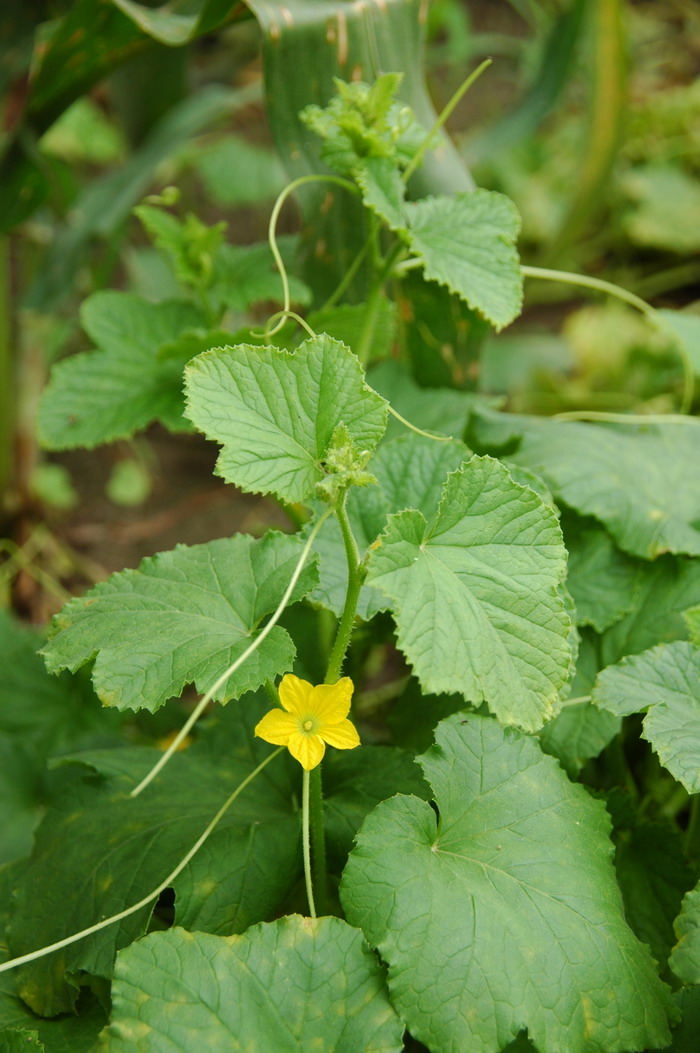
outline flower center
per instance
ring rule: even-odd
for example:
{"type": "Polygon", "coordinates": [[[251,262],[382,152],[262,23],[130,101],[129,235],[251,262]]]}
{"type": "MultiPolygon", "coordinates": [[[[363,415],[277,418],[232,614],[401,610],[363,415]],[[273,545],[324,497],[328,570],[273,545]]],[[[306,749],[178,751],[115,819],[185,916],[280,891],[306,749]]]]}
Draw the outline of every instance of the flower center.
{"type": "Polygon", "coordinates": [[[311,734],[316,732],[318,724],[318,720],[312,716],[308,716],[301,721],[301,729],[303,732],[311,734]]]}

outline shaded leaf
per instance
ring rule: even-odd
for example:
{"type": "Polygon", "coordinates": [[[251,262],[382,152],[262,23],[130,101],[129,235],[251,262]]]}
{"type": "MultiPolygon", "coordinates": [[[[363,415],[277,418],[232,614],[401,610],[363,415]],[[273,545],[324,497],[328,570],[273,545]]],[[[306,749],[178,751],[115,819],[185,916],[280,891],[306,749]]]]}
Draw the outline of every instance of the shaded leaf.
{"type": "Polygon", "coordinates": [[[212,1053],[262,1049],[283,1053],[323,1049],[343,1053],[401,1053],[403,1025],[389,1002],[380,967],[358,932],[336,917],[309,919],[293,915],[227,939],[178,929],[153,934],[119,954],[113,986],[113,1017],[97,1048],[106,1053],[132,1053],[135,1035],[146,1033],[152,1049],[183,1049],[184,1035],[191,1047],[203,1042],[212,1053]]]}
{"type": "Polygon", "coordinates": [[[687,311],[659,310],[654,313],[654,319],[660,321],[663,329],[670,331],[678,348],[687,358],[691,365],[694,374],[700,377],[700,315],[694,314],[687,311]]]}
{"type": "Polygon", "coordinates": [[[576,777],[587,761],[599,755],[620,730],[621,724],[620,718],[593,705],[587,701],[566,700],[558,714],[541,729],[539,739],[543,751],[556,757],[570,776],[576,777]]]}
{"type": "Polygon", "coordinates": [[[384,431],[387,412],[385,402],[365,384],[360,363],[344,345],[324,335],[306,340],[295,353],[243,344],[206,353],[191,362],[186,371],[187,415],[209,437],[224,445],[217,464],[218,475],[249,492],[274,493],[286,501],[303,501],[313,494],[315,485],[324,478],[323,461],[332,445],[334,433],[342,423],[359,450],[374,448],[384,431]]]}
{"type": "MultiPolygon", "coordinates": [[[[95,657],[92,675],[94,687],[103,704],[123,708],[146,708],[153,711],[191,682],[204,693],[249,645],[267,616],[276,608],[289,582],[303,545],[299,537],[270,532],[258,540],[242,534],[191,547],[180,545],[173,550],[143,560],[138,569],[116,573],[81,598],[73,599],[53,620],[50,639],[43,652],[50,672],[77,668],[95,657]]],[[[291,669],[295,648],[287,632],[275,625],[263,643],[218,691],[215,698],[224,701],[260,686],[266,680],[291,669]]],[[[314,566],[305,567],[289,601],[299,600],[316,582],[314,566]]]]}
{"type": "Polygon", "coordinates": [[[514,320],[520,312],[522,301],[522,278],[515,243],[520,227],[520,219],[514,204],[504,196],[485,189],[441,197],[434,197],[406,205],[410,231],[410,247],[423,261],[425,277],[439,283],[458,295],[499,330],[514,320]]]}
{"type": "Polygon", "coordinates": [[[617,664],[604,669],[599,675],[593,690],[593,701],[602,708],[621,716],[645,711],[642,735],[657,753],[662,764],[682,783],[690,794],[700,792],[700,649],[682,640],[669,644],[663,644],[637,655],[626,657],[617,664]]]}
{"type": "MultiPolygon", "coordinates": [[[[367,304],[342,304],[337,306],[320,310],[309,315],[307,320],[312,329],[318,333],[322,332],[345,344],[352,349],[358,349],[362,338],[368,308],[367,304]]],[[[386,298],[379,300],[377,306],[377,315],[374,321],[367,359],[373,361],[386,358],[390,353],[396,336],[397,324],[397,311],[396,304],[386,298]]],[[[392,401],[388,394],[387,400],[392,401]]]]}
{"type": "MultiPolygon", "coordinates": [[[[407,371],[405,366],[393,359],[370,369],[368,378],[374,389],[391,403],[392,407],[411,423],[425,430],[462,439],[470,412],[475,405],[483,405],[493,401],[473,393],[447,388],[420,387],[407,371]]],[[[385,439],[406,435],[406,426],[391,416],[388,421],[385,439]]]]}
{"type": "Polygon", "coordinates": [[[427,692],[457,692],[476,705],[484,700],[503,723],[514,723],[528,730],[537,730],[551,714],[569,670],[569,619],[558,591],[565,565],[565,553],[556,516],[533,491],[514,482],[504,466],[489,458],[475,457],[448,477],[437,513],[430,521],[414,508],[391,516],[379,548],[372,553],[367,581],[391,598],[397,626],[397,640],[427,692]]]}
{"type": "Polygon", "coordinates": [[[553,760],[543,755],[535,741],[486,717],[460,714],[441,722],[434,747],[420,761],[434,792],[440,821],[429,804],[401,795],[379,805],[363,825],[343,876],[340,895],[349,921],[360,926],[388,964],[390,997],[412,1034],[436,1052],[461,1049],[486,1053],[501,1049],[525,1027],[540,1053],[584,1053],[662,1047],[671,1041],[665,1015],[673,1009],[670,993],[659,981],[650,956],[625,923],[611,862],[608,817],[601,803],[592,799],[583,787],[571,783],[553,760]]]}
{"type": "Polygon", "coordinates": [[[595,527],[573,532],[565,531],[565,538],[569,554],[567,584],[575,603],[577,625],[590,625],[599,633],[610,627],[633,608],[635,589],[638,577],[638,564],[619,551],[605,531],[595,527]]]}

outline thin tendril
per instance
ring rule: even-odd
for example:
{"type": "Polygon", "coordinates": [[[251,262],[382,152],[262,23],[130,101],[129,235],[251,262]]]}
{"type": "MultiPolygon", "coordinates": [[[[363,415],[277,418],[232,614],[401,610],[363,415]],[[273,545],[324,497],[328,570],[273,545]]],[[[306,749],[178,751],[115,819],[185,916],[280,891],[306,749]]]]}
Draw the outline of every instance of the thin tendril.
{"type": "MultiPolygon", "coordinates": [[[[663,320],[652,306],[638,296],[619,286],[601,279],[564,271],[521,265],[521,272],[526,277],[556,281],[588,288],[606,293],[627,303],[641,311],[657,329],[668,334],[668,329],[663,320]]],[[[681,414],[689,413],[693,401],[695,389],[695,378],[692,362],[686,348],[675,343],[683,365],[683,393],[681,403],[681,414]]]]}
{"type": "Polygon", "coordinates": [[[596,421],[626,424],[681,424],[700,425],[700,418],[679,414],[629,414],[600,411],[579,410],[562,412],[553,415],[548,419],[566,421],[596,421]]]}
{"type": "Polygon", "coordinates": [[[238,658],[225,670],[204,695],[162,756],[140,783],[130,794],[132,798],[137,797],[150,783],[168,762],[177,750],[218,690],[261,644],[274,627],[288,603],[299,578],[314,541],[325,520],[332,514],[333,509],[329,508],[320,518],[309,535],[284,594],[272,616],[258,635],[238,658]]]}
{"type": "MultiPolygon", "coordinates": [[[[268,326],[278,318],[283,322],[289,319],[296,321],[314,339],[317,335],[306,320],[297,313],[291,310],[281,310],[272,315],[268,322],[268,326]]],[[[264,331],[252,331],[251,335],[260,338],[265,338],[280,330],[270,330],[266,328],[264,331]]]]}
{"type": "Polygon", "coordinates": [[[443,109],[402,175],[406,184],[411,176],[419,166],[437,134],[449,118],[463,96],[480,76],[493,62],[492,58],[487,58],[462,82],[443,109]]]}
{"type": "MultiPolygon", "coordinates": [[[[289,314],[291,304],[291,299],[288,276],[277,244],[276,229],[281,210],[289,196],[301,186],[314,182],[330,182],[340,186],[355,194],[359,193],[354,184],[339,177],[314,174],[300,177],[292,182],[280,192],[271,213],[268,228],[268,240],[272,254],[280,274],[283,290],[283,315],[289,314]]],[[[265,336],[272,336],[282,328],[284,323],[281,319],[274,328],[265,332],[265,336]]]]}
{"type": "Polygon", "coordinates": [[[419,428],[411,423],[401,415],[389,404],[388,411],[403,425],[410,430],[422,436],[435,441],[444,442],[452,441],[450,436],[439,436],[419,428]]]}
{"type": "Polygon", "coordinates": [[[160,883],[158,887],[135,904],[116,914],[70,936],[32,952],[0,964],[0,972],[8,971],[61,949],[101,930],[135,913],[159,897],[164,890],[169,887],[189,863],[206,841],[239,795],[285,747],[280,747],[272,753],[249,775],[238,786],[227,799],[207,826],[204,831],[171,873],[160,883]]]}

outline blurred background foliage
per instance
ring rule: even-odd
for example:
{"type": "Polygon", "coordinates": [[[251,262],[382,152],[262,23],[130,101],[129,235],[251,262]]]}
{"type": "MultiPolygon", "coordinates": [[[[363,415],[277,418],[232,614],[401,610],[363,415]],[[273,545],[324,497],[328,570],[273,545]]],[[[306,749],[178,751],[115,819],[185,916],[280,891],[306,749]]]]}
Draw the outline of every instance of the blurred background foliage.
{"type": "MultiPolygon", "coordinates": [[[[42,453],[35,439],[35,408],[52,362],[89,344],[79,328],[78,306],[93,291],[117,286],[157,302],[179,293],[174,270],[149,242],[131,211],[145,195],[178,184],[178,215],[194,214],[210,225],[225,221],[227,240],[240,246],[264,241],[270,207],[289,177],[324,169],[296,117],[302,104],[327,101],[335,73],[348,77],[396,68],[405,74],[402,95],[427,127],[470,71],[487,55],[494,62],[459,104],[448,124],[451,140],[413,188],[416,195],[483,186],[512,196],[522,216],[521,255],[525,263],[575,270],[617,282],[653,303],[698,314],[700,232],[700,8],[691,0],[403,0],[358,6],[345,0],[233,3],[229,0],[176,0],[164,6],[125,0],[35,0],[0,10],[0,384],[0,483],[4,534],[22,549],[39,520],[74,521],[86,516],[70,457],[42,453]]],[[[545,413],[581,408],[665,412],[677,407],[683,372],[671,343],[630,308],[556,284],[529,282],[523,317],[499,337],[454,298],[409,275],[396,291],[398,324],[387,311],[385,352],[401,359],[423,387],[463,388],[501,397],[515,411],[545,413]]],[[[313,190],[282,213],[281,230],[301,234],[297,266],[318,307],[352,259],[358,244],[357,215],[347,201],[328,205],[326,191],[313,190]]],[[[99,489],[120,515],[138,515],[151,494],[160,461],[150,437],[100,451],[99,489]]],[[[229,330],[263,321],[274,306],[267,301],[228,316],[229,330]]],[[[362,298],[361,275],[347,293],[348,307],[362,298]]]]}

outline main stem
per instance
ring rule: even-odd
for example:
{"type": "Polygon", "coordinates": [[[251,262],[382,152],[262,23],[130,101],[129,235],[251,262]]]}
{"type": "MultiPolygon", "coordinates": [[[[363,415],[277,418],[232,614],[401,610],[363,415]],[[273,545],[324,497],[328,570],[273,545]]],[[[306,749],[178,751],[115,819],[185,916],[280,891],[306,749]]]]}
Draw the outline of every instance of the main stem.
{"type": "MultiPolygon", "coordinates": [[[[304,772],[302,811],[305,878],[311,916],[315,917],[316,907],[322,915],[327,908],[327,874],[321,769],[320,765],[308,772],[304,772]]],[[[350,641],[361,586],[364,578],[360,555],[347,514],[345,491],[338,501],[336,512],[343,538],[348,566],[348,584],[344,608],[330,657],[324,683],[335,684],[340,677],[343,663],[350,641]]]]}

